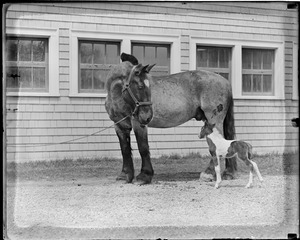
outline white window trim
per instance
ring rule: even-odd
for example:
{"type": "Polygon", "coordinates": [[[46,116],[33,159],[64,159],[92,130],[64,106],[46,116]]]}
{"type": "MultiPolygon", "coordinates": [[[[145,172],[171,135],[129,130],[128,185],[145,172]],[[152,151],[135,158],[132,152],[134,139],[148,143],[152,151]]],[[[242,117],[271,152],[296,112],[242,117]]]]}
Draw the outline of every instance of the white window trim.
{"type": "Polygon", "coordinates": [[[299,88],[298,69],[298,45],[299,44],[295,43],[293,45],[293,88],[292,99],[295,100],[299,100],[299,91],[298,86],[299,88]]]}
{"type": "MultiPolygon", "coordinates": [[[[106,97],[108,93],[80,93],[78,83],[78,41],[82,39],[83,40],[113,41],[120,41],[120,52],[131,53],[131,47],[132,43],[140,42],[147,43],[163,43],[171,45],[170,54],[170,74],[175,73],[180,71],[180,35],[157,35],[147,34],[125,33],[108,33],[91,31],[79,30],[71,30],[70,33],[70,92],[69,97],[106,97]]],[[[154,64],[153,62],[148,64],[154,64]]]]}
{"type": "Polygon", "coordinates": [[[284,99],[284,42],[262,41],[257,41],[255,40],[251,41],[236,39],[210,39],[191,36],[190,39],[190,70],[196,70],[196,46],[199,45],[213,46],[224,47],[232,47],[231,82],[232,86],[233,96],[236,99],[284,99]],[[264,96],[242,95],[242,48],[254,48],[273,49],[275,50],[274,69],[274,95],[270,96],[264,96]]]}
{"type": "Polygon", "coordinates": [[[48,37],[48,49],[49,61],[48,65],[49,77],[49,92],[21,92],[23,91],[15,92],[6,92],[6,96],[26,96],[38,97],[42,96],[49,97],[56,97],[60,96],[59,93],[59,36],[58,29],[46,28],[48,29],[24,28],[20,27],[16,28],[10,27],[6,27],[6,34],[19,37],[48,37]]]}

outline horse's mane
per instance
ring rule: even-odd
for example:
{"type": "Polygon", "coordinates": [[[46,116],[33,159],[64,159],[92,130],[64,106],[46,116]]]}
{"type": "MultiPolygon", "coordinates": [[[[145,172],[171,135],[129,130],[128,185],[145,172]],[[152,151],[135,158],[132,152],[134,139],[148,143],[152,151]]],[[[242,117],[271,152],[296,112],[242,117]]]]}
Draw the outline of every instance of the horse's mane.
{"type": "Polygon", "coordinates": [[[106,79],[106,83],[105,87],[107,91],[108,92],[109,92],[111,88],[111,84],[116,80],[120,79],[122,80],[126,78],[128,76],[133,65],[130,62],[126,61],[112,67],[108,74],[106,79]]]}

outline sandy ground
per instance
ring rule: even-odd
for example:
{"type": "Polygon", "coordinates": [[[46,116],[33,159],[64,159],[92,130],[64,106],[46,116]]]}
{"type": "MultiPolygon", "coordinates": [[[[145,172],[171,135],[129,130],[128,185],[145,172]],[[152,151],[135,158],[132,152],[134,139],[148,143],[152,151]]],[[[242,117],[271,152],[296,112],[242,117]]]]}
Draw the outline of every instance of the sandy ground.
{"type": "Polygon", "coordinates": [[[152,184],[140,186],[116,181],[114,176],[93,177],[56,180],[50,178],[29,180],[18,178],[14,181],[8,183],[7,191],[8,195],[7,206],[9,239],[64,239],[79,238],[83,239],[98,238],[209,238],[217,237],[270,238],[287,238],[288,233],[299,233],[298,224],[299,220],[298,175],[294,174],[287,175],[278,173],[266,175],[263,170],[264,184],[259,188],[257,178],[254,179],[254,187],[249,189],[244,188],[248,180],[248,173],[244,172],[239,174],[238,179],[229,181],[223,181],[220,189],[213,189],[214,182],[205,183],[198,180],[195,173],[183,172],[178,175],[168,175],[173,181],[167,181],[168,177],[158,174],[152,184]]]}

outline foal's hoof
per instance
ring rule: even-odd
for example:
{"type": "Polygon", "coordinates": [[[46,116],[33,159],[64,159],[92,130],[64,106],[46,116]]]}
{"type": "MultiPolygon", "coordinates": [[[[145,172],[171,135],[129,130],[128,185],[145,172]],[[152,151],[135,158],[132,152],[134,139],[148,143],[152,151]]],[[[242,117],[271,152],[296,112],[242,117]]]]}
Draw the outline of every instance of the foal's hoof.
{"type": "Polygon", "coordinates": [[[136,182],[135,183],[139,185],[141,185],[150,184],[152,180],[152,176],[150,175],[148,175],[144,173],[140,173],[136,178],[136,182]]]}
{"type": "Polygon", "coordinates": [[[208,174],[204,172],[202,172],[201,171],[199,180],[206,182],[210,182],[214,180],[214,178],[212,174],[208,174]]]}
{"type": "Polygon", "coordinates": [[[121,173],[116,179],[118,181],[126,181],[126,183],[130,183],[132,182],[134,177],[133,174],[122,172],[121,173]]]}

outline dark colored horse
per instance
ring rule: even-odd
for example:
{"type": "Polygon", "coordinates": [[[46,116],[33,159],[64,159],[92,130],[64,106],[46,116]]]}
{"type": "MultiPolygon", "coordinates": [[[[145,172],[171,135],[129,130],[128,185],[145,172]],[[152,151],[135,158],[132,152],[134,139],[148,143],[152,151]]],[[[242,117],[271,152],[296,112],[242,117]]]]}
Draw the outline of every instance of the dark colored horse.
{"type": "MultiPolygon", "coordinates": [[[[235,135],[235,131],[233,113],[233,103],[231,87],[230,83],[220,75],[207,71],[188,71],[166,76],[156,77],[150,75],[149,72],[154,65],[150,66],[142,66],[133,55],[121,54],[122,63],[113,67],[107,77],[106,89],[108,94],[106,99],[105,106],[111,120],[115,122],[115,128],[120,144],[123,160],[123,165],[121,173],[117,179],[131,182],[134,178],[134,168],[132,158],[130,139],[130,133],[133,128],[137,141],[138,147],[142,160],[141,173],[135,178],[139,183],[144,184],[150,183],[154,174],[150,158],[147,129],[147,125],[154,128],[165,128],[174,127],[184,123],[194,118],[199,121],[208,121],[209,123],[216,124],[216,128],[224,135],[225,139],[234,139],[235,135]]],[[[207,169],[200,174],[200,179],[207,181],[212,181],[215,176],[214,166],[213,161],[216,157],[213,149],[209,149],[212,156],[212,159],[207,169]]],[[[226,159],[226,168],[223,174],[223,179],[232,179],[236,170],[236,159],[226,159]]]]}

